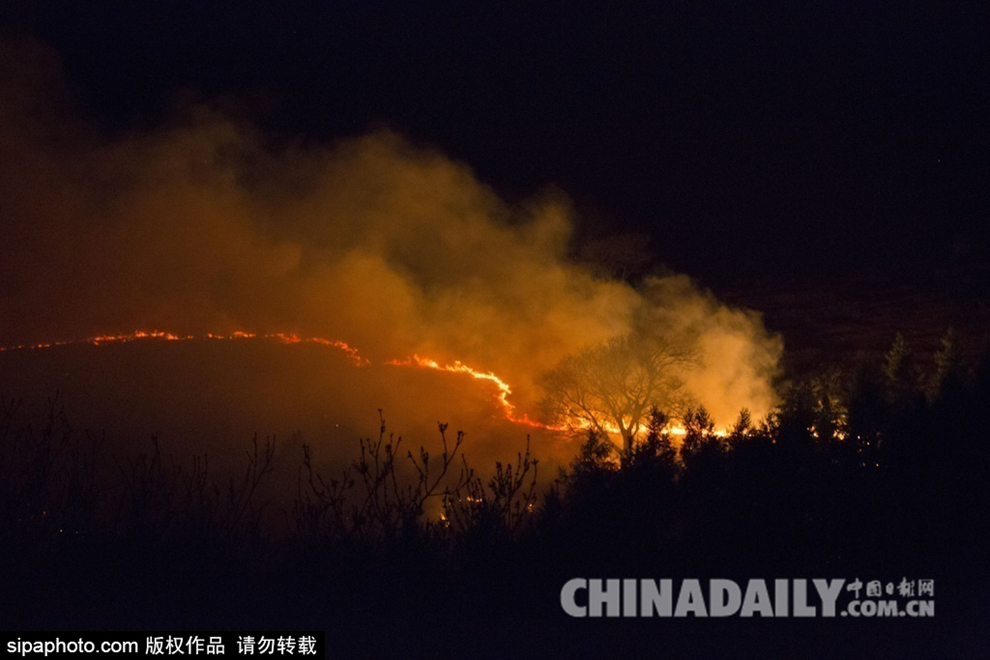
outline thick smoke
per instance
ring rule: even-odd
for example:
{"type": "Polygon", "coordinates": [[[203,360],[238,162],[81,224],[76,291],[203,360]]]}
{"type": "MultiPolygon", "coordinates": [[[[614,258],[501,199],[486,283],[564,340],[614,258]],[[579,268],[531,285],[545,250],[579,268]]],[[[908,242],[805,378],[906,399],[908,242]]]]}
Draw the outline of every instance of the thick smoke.
{"type": "MultiPolygon", "coordinates": [[[[781,347],[753,313],[725,306],[681,276],[649,279],[639,288],[604,278],[569,259],[573,210],[561,194],[538,196],[526,204],[508,204],[477,179],[466,165],[385,131],[327,145],[275,145],[251,126],[202,105],[177,111],[170,124],[123,135],[103,136],[75,113],[50,54],[35,45],[3,51],[0,65],[0,218],[0,345],[154,328],[190,333],[243,331],[296,333],[346,341],[375,364],[416,354],[492,371],[513,386],[513,400],[521,411],[537,414],[539,377],[571,352],[626,332],[645,309],[695,337],[704,365],[689,377],[688,387],[722,424],[729,424],[743,406],[763,415],[774,402],[773,379],[781,347]]],[[[444,374],[433,374],[401,394],[435,420],[455,413],[428,385],[444,374]]],[[[382,402],[369,400],[352,418],[365,420],[382,402]]],[[[490,383],[467,383],[484,391],[490,383]]]]}

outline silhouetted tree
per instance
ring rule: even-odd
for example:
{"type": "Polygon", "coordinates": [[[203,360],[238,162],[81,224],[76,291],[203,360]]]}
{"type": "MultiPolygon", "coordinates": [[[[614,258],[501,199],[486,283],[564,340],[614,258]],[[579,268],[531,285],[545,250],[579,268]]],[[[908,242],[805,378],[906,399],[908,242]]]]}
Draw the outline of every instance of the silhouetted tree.
{"type": "Polygon", "coordinates": [[[846,417],[847,437],[853,445],[859,467],[874,469],[880,467],[880,453],[885,434],[888,414],[883,375],[875,365],[858,364],[853,371],[847,389],[846,401],[847,411],[846,417]]]}
{"type": "Polygon", "coordinates": [[[622,440],[620,449],[623,462],[631,456],[635,441],[643,426],[644,416],[653,404],[671,412],[683,409],[688,400],[683,388],[683,373],[697,362],[694,352],[687,346],[676,344],[663,338],[631,335],[600,343],[565,359],[542,379],[545,391],[544,410],[551,421],[581,430],[592,429],[601,439],[608,438],[609,432],[618,434],[622,440]]]}
{"type": "Polygon", "coordinates": [[[749,435],[753,429],[752,415],[748,408],[742,408],[736,422],[733,425],[730,432],[730,437],[736,439],[740,439],[749,435]]]}
{"type": "Polygon", "coordinates": [[[962,361],[962,357],[957,336],[954,330],[950,328],[945,333],[940,340],[941,346],[934,356],[935,372],[932,377],[929,389],[929,399],[934,400],[941,398],[946,393],[958,394],[963,384],[965,376],[962,361]]]}
{"type": "Polygon", "coordinates": [[[845,402],[845,395],[841,373],[836,369],[832,369],[814,379],[811,385],[814,409],[813,434],[820,443],[828,443],[846,436],[845,421],[846,417],[845,402]]]}
{"type": "Polygon", "coordinates": [[[594,430],[588,430],[586,438],[579,450],[578,454],[572,462],[570,471],[566,476],[565,481],[570,488],[575,490],[592,489],[601,486],[618,469],[612,458],[613,447],[607,437],[594,430]]]}
{"type": "Polygon", "coordinates": [[[633,448],[629,463],[630,468],[635,469],[644,467],[665,469],[672,472],[676,463],[677,451],[672,442],[670,435],[670,417],[656,406],[652,406],[647,417],[647,433],[643,441],[633,448]]]}
{"type": "Polygon", "coordinates": [[[884,371],[887,379],[887,390],[890,401],[896,406],[902,407],[909,405],[918,396],[920,380],[920,371],[913,358],[911,347],[901,333],[897,333],[891,347],[886,356],[885,367],[884,371]]]}
{"type": "Polygon", "coordinates": [[[688,468],[697,462],[712,459],[721,455],[725,448],[724,444],[715,432],[714,420],[703,405],[695,409],[689,409],[684,417],[684,425],[685,433],[681,448],[682,459],[688,468]]]}

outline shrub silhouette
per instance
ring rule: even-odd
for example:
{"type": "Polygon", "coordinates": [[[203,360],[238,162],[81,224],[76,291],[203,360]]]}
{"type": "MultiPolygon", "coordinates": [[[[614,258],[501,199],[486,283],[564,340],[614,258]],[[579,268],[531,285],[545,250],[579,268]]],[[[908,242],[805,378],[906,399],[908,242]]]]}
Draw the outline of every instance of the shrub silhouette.
{"type": "MultiPolygon", "coordinates": [[[[572,461],[551,483],[537,481],[539,463],[529,449],[481,474],[464,457],[464,435],[439,424],[441,452],[411,451],[381,423],[377,437],[358,441],[355,461],[334,476],[319,473],[307,447],[300,458],[295,501],[280,505],[261,498],[265,482],[276,478],[274,441],[252,442],[240,477],[224,480],[212,471],[205,455],[183,462],[167,454],[156,439],[144,453],[116,464],[102,455],[100,436],[75,433],[57,401],[37,431],[20,420],[17,402],[4,402],[0,419],[0,554],[3,621],[18,627],[124,626],[137,628],[194,622],[194,626],[327,627],[340,655],[391,655],[407,640],[418,640],[409,655],[443,656],[533,654],[526,641],[553,632],[564,655],[579,656],[634,642],[628,634],[571,629],[556,605],[561,583],[576,575],[633,577],[670,576],[891,576],[891,572],[936,578],[959,595],[959,612],[980,612],[976,598],[962,595],[984,574],[990,483],[990,362],[965,370],[949,341],[927,377],[906,365],[907,344],[899,339],[884,363],[861,365],[846,374],[831,370],[792,385],[769,418],[754,421],[746,410],[724,436],[716,433],[709,414],[699,406],[683,415],[684,438],[671,434],[672,419],[656,406],[648,410],[646,433],[622,461],[610,439],[589,430],[572,461]],[[443,633],[423,635],[443,620],[443,633]],[[55,610],[48,592],[60,594],[55,610]]],[[[664,636],[672,653],[698,651],[675,637],[664,636]]],[[[651,649],[657,634],[642,634],[651,649]]],[[[795,631],[792,650],[805,639],[795,631]]]]}

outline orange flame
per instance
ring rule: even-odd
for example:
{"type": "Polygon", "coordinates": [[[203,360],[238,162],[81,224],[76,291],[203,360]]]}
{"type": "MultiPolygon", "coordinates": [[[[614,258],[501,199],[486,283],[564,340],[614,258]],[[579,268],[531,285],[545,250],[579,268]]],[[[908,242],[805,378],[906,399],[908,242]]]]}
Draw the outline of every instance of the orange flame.
{"type": "MultiPolygon", "coordinates": [[[[142,340],[177,341],[204,340],[242,340],[259,339],[278,342],[286,345],[299,344],[315,344],[343,351],[358,366],[366,366],[371,362],[362,357],[357,349],[342,341],[316,337],[301,337],[293,333],[265,333],[261,334],[244,331],[236,331],[229,333],[206,333],[202,335],[186,335],[158,330],[140,330],[129,333],[100,335],[76,340],[68,340],[0,347],[0,351],[35,350],[66,346],[87,344],[97,346],[126,343],[142,340]]],[[[386,364],[399,367],[415,367],[465,375],[494,384],[497,390],[496,399],[505,419],[512,423],[557,432],[575,429],[588,429],[591,425],[584,420],[574,418],[562,424],[552,425],[531,419],[527,413],[517,414],[515,405],[508,400],[512,392],[510,385],[493,372],[478,370],[458,360],[443,365],[435,359],[414,355],[403,360],[389,359],[386,364]]],[[[669,429],[671,434],[681,436],[687,434],[683,426],[674,426],[669,429]]],[[[606,432],[618,434],[618,428],[606,426],[606,432]]],[[[715,435],[726,436],[725,430],[718,430],[715,435]]]]}
{"type": "Polygon", "coordinates": [[[488,381],[494,383],[498,390],[496,397],[506,419],[513,423],[550,430],[566,430],[563,426],[553,426],[531,419],[525,412],[520,416],[515,413],[516,407],[508,399],[512,392],[510,385],[491,371],[486,372],[477,370],[457,360],[450,364],[442,365],[434,359],[422,357],[415,353],[413,356],[404,360],[389,360],[386,364],[402,367],[420,367],[447,372],[467,374],[476,379],[488,381]]]}
{"type": "Polygon", "coordinates": [[[128,343],[140,340],[187,341],[199,339],[210,340],[236,340],[259,339],[274,341],[285,344],[315,344],[334,348],[343,351],[359,366],[367,365],[369,361],[361,357],[358,350],[341,341],[317,337],[302,338],[292,333],[279,333],[259,334],[242,331],[235,331],[229,334],[215,333],[206,333],[202,335],[182,335],[170,332],[157,330],[139,330],[129,333],[99,335],[82,339],[7,346],[0,346],[0,351],[33,350],[75,345],[83,345],[87,344],[97,346],[128,343]]]}

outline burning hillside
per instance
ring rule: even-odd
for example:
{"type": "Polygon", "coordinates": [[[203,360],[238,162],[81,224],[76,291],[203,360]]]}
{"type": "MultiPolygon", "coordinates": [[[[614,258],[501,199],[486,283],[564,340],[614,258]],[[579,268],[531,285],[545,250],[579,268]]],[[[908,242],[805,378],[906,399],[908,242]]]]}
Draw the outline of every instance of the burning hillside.
{"type": "MultiPolygon", "coordinates": [[[[416,367],[468,377],[493,394],[500,417],[528,428],[555,426],[542,412],[546,376],[570,357],[625,336],[662,336],[678,342],[695,356],[693,367],[678,375],[685,396],[707,407],[719,425],[729,424],[744,406],[758,416],[771,409],[781,341],[767,332],[757,314],[726,306],[683,276],[648,277],[634,284],[606,276],[572,259],[575,209],[561,193],[541,193],[524,202],[508,202],[474,176],[468,166],[388,132],[377,132],[327,146],[275,143],[249,125],[204,106],[182,108],[166,127],[120,136],[99,136],[66,102],[57,68],[43,51],[14,51],[4,57],[0,85],[18,93],[0,95],[0,207],[4,211],[5,239],[0,246],[0,342],[13,347],[52,347],[66,344],[49,338],[92,335],[80,343],[101,345],[153,341],[177,342],[264,339],[280,344],[319,344],[342,351],[351,363],[416,367]],[[176,328],[167,332],[132,332],[134,327],[176,328]],[[38,75],[22,75],[27,59],[38,75]]],[[[400,394],[434,420],[454,413],[427,385],[400,394]]],[[[363,415],[383,405],[370,398],[362,405],[363,415]]],[[[245,375],[261,384],[266,374],[245,375]]]]}

